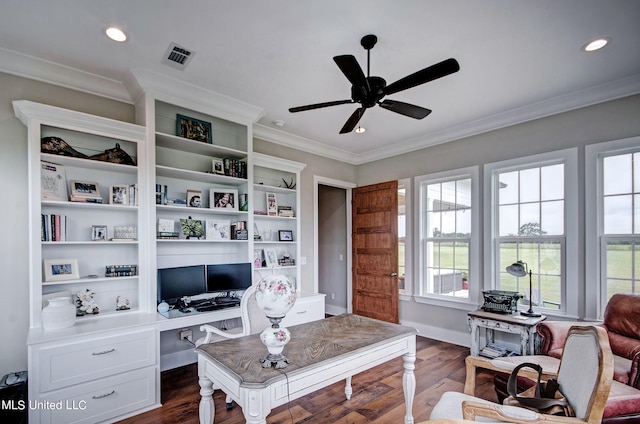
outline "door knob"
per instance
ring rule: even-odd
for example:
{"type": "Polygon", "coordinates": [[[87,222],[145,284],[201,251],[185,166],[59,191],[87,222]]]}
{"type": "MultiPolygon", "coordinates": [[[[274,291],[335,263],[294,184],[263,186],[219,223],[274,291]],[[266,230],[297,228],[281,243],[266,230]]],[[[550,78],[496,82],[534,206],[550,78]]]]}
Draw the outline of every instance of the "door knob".
{"type": "Polygon", "coordinates": [[[397,277],[398,274],[395,272],[393,272],[389,275],[392,277],[397,277]]]}

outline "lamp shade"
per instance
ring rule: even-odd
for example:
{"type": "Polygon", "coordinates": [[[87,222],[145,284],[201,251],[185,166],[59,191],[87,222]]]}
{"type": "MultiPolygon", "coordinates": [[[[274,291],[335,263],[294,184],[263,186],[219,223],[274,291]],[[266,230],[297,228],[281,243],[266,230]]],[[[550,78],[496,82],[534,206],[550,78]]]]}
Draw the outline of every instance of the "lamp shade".
{"type": "Polygon", "coordinates": [[[526,267],[525,263],[521,261],[517,261],[517,262],[507,267],[506,266],[506,271],[511,275],[518,277],[522,277],[526,275],[527,275],[526,267]]]}

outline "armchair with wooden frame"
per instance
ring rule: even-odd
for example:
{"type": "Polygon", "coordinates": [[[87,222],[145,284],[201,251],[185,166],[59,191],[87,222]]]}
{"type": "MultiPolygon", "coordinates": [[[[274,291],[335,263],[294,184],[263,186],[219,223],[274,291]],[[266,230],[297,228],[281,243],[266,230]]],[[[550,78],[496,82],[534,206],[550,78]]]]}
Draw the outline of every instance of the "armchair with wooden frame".
{"type": "MultiPolygon", "coordinates": [[[[430,419],[459,419],[474,420],[481,417],[482,421],[496,422],[525,423],[551,422],[560,423],[584,423],[593,424],[600,423],[612,382],[613,370],[613,358],[606,332],[603,328],[592,326],[575,326],[569,332],[557,374],[546,371],[542,379],[553,377],[557,379],[560,389],[575,412],[576,417],[569,417],[541,414],[531,410],[514,406],[502,405],[474,397],[476,368],[484,368],[501,372],[511,372],[508,368],[502,367],[500,362],[472,356],[466,357],[467,377],[465,384],[465,393],[445,392],[432,411],[430,419]]],[[[519,374],[536,378],[537,373],[523,369],[519,374]]],[[[521,361],[531,362],[531,357],[524,356],[521,361]]]]}

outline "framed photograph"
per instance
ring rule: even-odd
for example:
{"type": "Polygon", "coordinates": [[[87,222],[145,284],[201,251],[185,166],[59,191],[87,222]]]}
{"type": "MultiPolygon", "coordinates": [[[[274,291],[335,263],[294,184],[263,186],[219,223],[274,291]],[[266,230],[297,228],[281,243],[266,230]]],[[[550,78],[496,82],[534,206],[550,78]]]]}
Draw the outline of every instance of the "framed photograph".
{"type": "Polygon", "coordinates": [[[199,240],[201,237],[205,235],[205,231],[202,220],[193,219],[190,217],[187,219],[180,219],[180,223],[182,232],[186,239],[190,239],[195,238],[199,240]]]}
{"type": "Polygon", "coordinates": [[[202,191],[200,190],[187,190],[187,197],[186,199],[188,208],[189,207],[202,207],[202,191]]]}
{"type": "Polygon", "coordinates": [[[92,241],[107,241],[107,226],[105,225],[92,225],[92,233],[91,237],[92,241]]]}
{"type": "Polygon", "coordinates": [[[118,241],[118,240],[122,241],[127,240],[137,240],[137,226],[133,225],[127,226],[114,226],[114,231],[113,240],[118,241]]]}
{"type": "Polygon", "coordinates": [[[92,182],[83,181],[75,180],[70,180],[71,190],[71,196],[74,197],[94,197],[92,198],[100,197],[99,187],[98,183],[92,182]]]}
{"type": "Polygon", "coordinates": [[[253,264],[254,268],[260,268],[262,267],[263,257],[263,253],[262,249],[254,249],[254,257],[253,264]]]}
{"type": "Polygon", "coordinates": [[[238,210],[238,191],[234,189],[211,188],[210,191],[210,209],[217,209],[238,210]]]}
{"type": "Polygon", "coordinates": [[[230,221],[226,220],[206,220],[206,240],[231,240],[231,228],[230,221]]]}
{"type": "Polygon", "coordinates": [[[267,267],[271,267],[278,266],[278,262],[276,253],[274,249],[264,249],[265,266],[267,267]]]}
{"type": "Polygon", "coordinates": [[[224,175],[224,164],[222,159],[217,158],[213,158],[212,161],[212,171],[215,175],[216,174],[224,175]]]}
{"type": "Polygon", "coordinates": [[[286,242],[293,241],[293,234],[291,230],[280,230],[278,231],[279,237],[279,241],[284,241],[286,242]]]}
{"type": "Polygon", "coordinates": [[[67,185],[64,166],[42,161],[41,164],[41,199],[46,200],[52,200],[67,201],[67,185]]]}
{"type": "Polygon", "coordinates": [[[176,125],[176,132],[179,137],[187,138],[188,139],[212,144],[212,130],[211,123],[179,114],[177,114],[176,125]]]}
{"type": "Polygon", "coordinates": [[[111,185],[109,192],[109,203],[112,204],[128,205],[128,201],[129,197],[128,195],[129,185],[111,185]]]}
{"type": "Polygon", "coordinates": [[[45,282],[71,280],[78,279],[79,275],[77,259],[44,259],[44,278],[45,282]]]}
{"type": "Polygon", "coordinates": [[[266,193],[266,197],[267,213],[268,216],[277,216],[277,201],[276,194],[274,193],[266,193]]]}

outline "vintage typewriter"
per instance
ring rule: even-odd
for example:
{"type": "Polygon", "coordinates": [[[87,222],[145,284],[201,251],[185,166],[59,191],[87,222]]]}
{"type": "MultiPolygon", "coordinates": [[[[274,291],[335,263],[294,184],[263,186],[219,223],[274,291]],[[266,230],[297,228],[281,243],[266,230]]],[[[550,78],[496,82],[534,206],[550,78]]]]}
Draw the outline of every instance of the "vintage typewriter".
{"type": "Polygon", "coordinates": [[[510,314],[517,311],[517,301],[522,297],[518,292],[494,290],[486,290],[488,291],[483,291],[484,303],[481,308],[485,311],[489,312],[510,314]]]}

